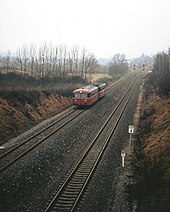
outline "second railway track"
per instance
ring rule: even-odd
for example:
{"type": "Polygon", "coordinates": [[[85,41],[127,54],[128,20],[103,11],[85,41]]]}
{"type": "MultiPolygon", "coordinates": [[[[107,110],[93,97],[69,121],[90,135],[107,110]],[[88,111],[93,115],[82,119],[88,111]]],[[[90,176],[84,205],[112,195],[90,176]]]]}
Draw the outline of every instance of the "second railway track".
{"type": "Polygon", "coordinates": [[[106,147],[116,128],[126,108],[131,97],[135,87],[137,83],[137,79],[136,82],[131,84],[131,85],[119,102],[111,114],[105,122],[96,136],[88,147],[84,152],[79,160],[73,169],[70,174],[60,188],[48,205],[45,210],[46,212],[51,211],[55,212],[62,211],[74,211],[76,208],[85,190],[87,185],[93,174],[104,152],[106,147]]]}
{"type": "MultiPolygon", "coordinates": [[[[25,155],[41,143],[47,139],[52,135],[58,131],[74,119],[82,113],[84,112],[84,110],[80,110],[72,109],[72,110],[57,120],[53,122],[44,128],[33,135],[26,139],[25,139],[7,150],[5,148],[2,152],[1,150],[0,161],[0,172],[6,169],[7,168],[23,156],[25,155]]],[[[108,93],[109,93],[118,88],[126,81],[126,78],[125,78],[121,80],[120,80],[113,85],[108,91],[108,93]]]]}

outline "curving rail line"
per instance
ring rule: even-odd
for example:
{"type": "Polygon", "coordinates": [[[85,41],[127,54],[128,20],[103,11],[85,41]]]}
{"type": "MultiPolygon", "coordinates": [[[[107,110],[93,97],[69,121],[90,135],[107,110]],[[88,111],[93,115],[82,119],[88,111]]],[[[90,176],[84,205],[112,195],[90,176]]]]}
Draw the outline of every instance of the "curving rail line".
{"type": "Polygon", "coordinates": [[[137,82],[131,84],[129,88],[119,102],[111,114],[105,122],[98,133],[85,151],[80,159],[59,190],[55,195],[46,208],[44,212],[54,211],[52,212],[63,211],[73,211],[77,206],[87,186],[87,185],[91,178],[105,150],[107,145],[115,130],[128,104],[137,83],[139,79],[135,81],[137,82]]]}
{"type": "MultiPolygon", "coordinates": [[[[35,134],[14,146],[0,155],[0,172],[4,170],[23,156],[25,155],[37,146],[62,128],[86,110],[77,110],[73,109],[71,111],[52,123],[35,134]]],[[[108,94],[120,86],[126,81],[128,77],[116,82],[113,86],[111,86],[108,90],[108,94]]]]}

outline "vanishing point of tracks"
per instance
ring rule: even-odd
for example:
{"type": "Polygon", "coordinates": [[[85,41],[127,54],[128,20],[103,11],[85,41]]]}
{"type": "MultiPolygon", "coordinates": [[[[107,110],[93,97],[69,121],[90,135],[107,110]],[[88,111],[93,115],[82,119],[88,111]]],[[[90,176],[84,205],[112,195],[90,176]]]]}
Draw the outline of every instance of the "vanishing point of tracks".
{"type": "Polygon", "coordinates": [[[113,134],[126,108],[128,104],[136,85],[138,81],[137,79],[134,84],[134,81],[125,93],[101,128],[89,146],[84,152],[79,160],[59,190],[55,195],[52,200],[50,200],[48,205],[45,210],[46,212],[51,211],[55,212],[62,211],[74,211],[78,206],[79,201],[84,193],[88,183],[90,180],[105,150],[107,145],[113,134]]]}

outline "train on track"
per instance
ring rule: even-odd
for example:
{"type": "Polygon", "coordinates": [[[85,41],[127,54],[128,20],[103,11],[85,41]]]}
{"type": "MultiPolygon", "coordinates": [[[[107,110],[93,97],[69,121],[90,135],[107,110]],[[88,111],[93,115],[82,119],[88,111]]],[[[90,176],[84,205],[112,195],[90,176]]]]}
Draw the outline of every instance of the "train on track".
{"type": "Polygon", "coordinates": [[[104,96],[106,95],[106,83],[94,83],[81,88],[79,88],[73,91],[73,102],[75,105],[82,106],[89,106],[91,105],[100,99],[104,96]]]}

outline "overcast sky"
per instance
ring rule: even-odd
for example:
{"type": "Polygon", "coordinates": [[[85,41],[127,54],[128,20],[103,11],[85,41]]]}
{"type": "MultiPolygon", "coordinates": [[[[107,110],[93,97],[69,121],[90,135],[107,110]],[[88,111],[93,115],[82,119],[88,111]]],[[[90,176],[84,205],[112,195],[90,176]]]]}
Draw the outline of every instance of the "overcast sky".
{"type": "Polygon", "coordinates": [[[15,51],[20,48],[25,44],[29,46],[31,44],[41,45],[46,42],[56,45],[66,45],[70,47],[77,45],[81,47],[85,47],[89,52],[93,53],[98,58],[110,58],[116,53],[125,53],[127,58],[140,56],[142,54],[154,54],[161,51],[166,50],[170,47],[170,0],[0,0],[0,51],[3,52],[8,50],[15,51]]]}

